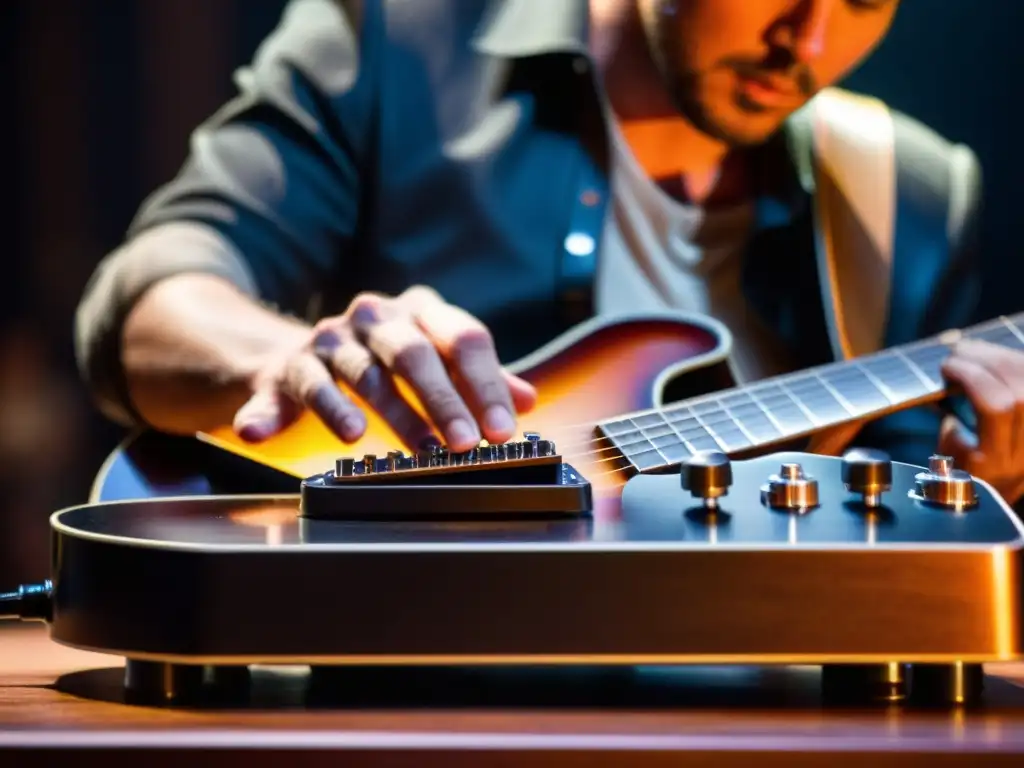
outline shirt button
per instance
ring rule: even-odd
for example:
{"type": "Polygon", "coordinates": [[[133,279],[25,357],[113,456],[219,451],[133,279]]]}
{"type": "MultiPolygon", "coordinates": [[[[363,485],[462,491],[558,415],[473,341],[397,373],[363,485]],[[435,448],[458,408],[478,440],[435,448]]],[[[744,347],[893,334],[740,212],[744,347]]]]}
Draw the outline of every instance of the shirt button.
{"type": "Polygon", "coordinates": [[[597,191],[592,189],[587,189],[582,192],[580,196],[580,201],[584,206],[593,207],[599,204],[601,197],[597,191]]]}
{"type": "Polygon", "coordinates": [[[587,257],[592,255],[596,249],[596,242],[593,237],[585,233],[579,232],[573,232],[567,236],[564,242],[564,248],[571,255],[579,257],[587,257]]]}

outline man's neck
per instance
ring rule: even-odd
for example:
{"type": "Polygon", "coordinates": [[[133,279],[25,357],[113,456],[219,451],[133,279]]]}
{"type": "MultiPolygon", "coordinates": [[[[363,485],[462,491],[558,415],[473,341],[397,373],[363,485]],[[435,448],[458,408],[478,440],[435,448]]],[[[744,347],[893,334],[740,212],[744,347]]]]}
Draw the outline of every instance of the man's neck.
{"type": "Polygon", "coordinates": [[[729,147],[699,131],[679,114],[664,87],[659,72],[650,55],[640,18],[633,0],[591,0],[591,52],[602,78],[609,103],[618,121],[621,133],[639,164],[653,181],[673,183],[680,181],[688,199],[709,204],[734,201],[744,196],[746,189],[740,159],[729,154],[729,147]]]}

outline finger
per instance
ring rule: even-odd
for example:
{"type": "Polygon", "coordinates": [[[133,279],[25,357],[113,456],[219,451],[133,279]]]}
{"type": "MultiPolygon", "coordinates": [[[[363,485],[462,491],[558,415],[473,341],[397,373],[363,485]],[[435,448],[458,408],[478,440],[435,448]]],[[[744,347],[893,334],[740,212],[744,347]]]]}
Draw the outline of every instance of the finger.
{"type": "MultiPolygon", "coordinates": [[[[463,310],[446,303],[438,292],[427,286],[412,286],[399,296],[397,303],[408,308],[426,333],[435,340],[436,347],[445,348],[449,343],[443,337],[458,333],[460,327],[483,327],[476,318],[463,310]]],[[[536,406],[538,395],[536,388],[524,379],[502,368],[501,373],[509,392],[514,413],[524,413],[536,406]]]]}
{"type": "Polygon", "coordinates": [[[434,345],[450,370],[453,378],[488,440],[493,443],[503,442],[511,438],[515,431],[515,406],[508,379],[501,365],[490,333],[478,320],[459,308],[440,302],[425,302],[414,316],[419,327],[434,345]]]}
{"type": "Polygon", "coordinates": [[[302,410],[297,404],[282,396],[276,388],[268,385],[255,392],[245,404],[237,411],[233,421],[233,428],[242,440],[252,443],[262,442],[279,433],[296,421],[302,410]]]}
{"type": "Polygon", "coordinates": [[[960,343],[955,350],[957,354],[979,363],[1000,380],[1011,392],[1015,402],[1015,423],[1012,431],[1013,439],[1012,456],[1024,456],[1024,352],[983,341],[969,340],[960,343]]]}
{"type": "Polygon", "coordinates": [[[535,386],[524,379],[505,370],[503,373],[506,383],[509,387],[510,392],[515,409],[517,413],[525,413],[530,411],[536,406],[538,399],[538,392],[535,386]]]}
{"type": "Polygon", "coordinates": [[[1024,401],[1024,352],[983,341],[970,340],[959,343],[954,350],[953,357],[967,359],[980,365],[1004,383],[1014,394],[1017,401],[1024,401]]]}
{"type": "Polygon", "coordinates": [[[414,314],[419,312],[428,307],[447,304],[442,296],[434,289],[425,285],[415,285],[408,288],[396,298],[396,303],[406,308],[414,314]]]}
{"type": "Polygon", "coordinates": [[[982,453],[993,458],[1007,455],[1013,448],[1014,413],[1016,404],[1012,391],[996,376],[972,357],[954,352],[943,364],[942,371],[945,378],[961,387],[978,414],[978,436],[979,448],[982,453]]]}
{"type": "Polygon", "coordinates": [[[317,327],[336,330],[346,327],[358,327],[363,328],[386,319],[392,319],[396,314],[394,307],[395,301],[379,294],[370,292],[364,292],[355,297],[349,305],[344,315],[339,318],[332,318],[322,323],[317,327]]]}
{"type": "Polygon", "coordinates": [[[482,436],[471,411],[458,392],[438,352],[428,338],[413,323],[401,318],[360,328],[360,335],[364,337],[366,346],[387,370],[405,380],[422,404],[432,422],[437,425],[450,449],[456,451],[465,451],[479,444],[482,436]]]}
{"type": "Polygon", "coordinates": [[[973,432],[956,416],[948,415],[941,422],[938,445],[938,450],[940,454],[952,457],[959,468],[972,472],[975,467],[979,465],[981,457],[978,451],[978,436],[973,432]]]}
{"type": "Polygon", "coordinates": [[[326,365],[311,352],[297,355],[288,362],[281,383],[281,393],[315,413],[326,426],[345,442],[351,443],[363,436],[367,426],[365,416],[356,404],[340,390],[326,365]]]}
{"type": "Polygon", "coordinates": [[[328,364],[329,368],[371,407],[379,414],[408,448],[418,450],[431,438],[435,437],[430,425],[405,399],[398,390],[392,378],[382,367],[369,350],[352,337],[344,338],[338,333],[327,331],[318,335],[315,341],[315,349],[318,357],[328,364]]]}
{"type": "MultiPolygon", "coordinates": [[[[428,327],[423,329],[428,336],[441,337],[445,332],[441,324],[447,316],[449,322],[455,326],[455,334],[461,324],[482,326],[477,319],[465,311],[446,303],[442,297],[433,289],[426,286],[413,286],[405,291],[399,298],[400,302],[409,308],[418,323],[429,313],[429,319],[437,322],[428,322],[428,327]],[[446,316],[440,308],[446,308],[452,311],[446,316]]],[[[503,369],[502,374],[509,389],[515,411],[520,413],[530,410],[536,405],[538,393],[535,387],[523,378],[503,369]]]]}

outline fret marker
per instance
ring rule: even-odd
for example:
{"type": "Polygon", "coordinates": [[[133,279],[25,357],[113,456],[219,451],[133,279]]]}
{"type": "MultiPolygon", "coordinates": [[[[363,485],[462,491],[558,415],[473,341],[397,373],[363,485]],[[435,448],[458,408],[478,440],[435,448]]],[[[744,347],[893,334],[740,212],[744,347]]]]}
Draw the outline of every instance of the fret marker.
{"type": "Polygon", "coordinates": [[[965,337],[962,331],[958,329],[951,329],[940,334],[937,338],[940,343],[947,345],[951,345],[955,344],[965,337]]]}

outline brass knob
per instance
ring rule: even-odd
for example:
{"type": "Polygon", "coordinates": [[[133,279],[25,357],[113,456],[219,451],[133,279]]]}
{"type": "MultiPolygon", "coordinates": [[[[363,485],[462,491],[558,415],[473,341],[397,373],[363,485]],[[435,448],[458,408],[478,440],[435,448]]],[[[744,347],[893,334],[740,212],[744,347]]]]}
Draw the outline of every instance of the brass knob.
{"type": "Polygon", "coordinates": [[[770,476],[766,485],[762,487],[762,502],[773,509],[802,512],[815,508],[819,505],[819,487],[816,479],[806,475],[800,463],[787,463],[782,465],[779,473],[770,476]]]}
{"type": "Polygon", "coordinates": [[[929,471],[916,474],[916,497],[933,505],[956,511],[965,511],[978,505],[978,498],[973,478],[968,472],[954,468],[954,463],[951,457],[934,455],[929,458],[929,471]]]}

